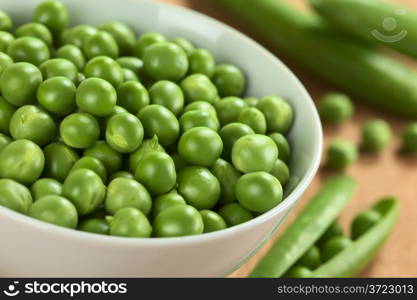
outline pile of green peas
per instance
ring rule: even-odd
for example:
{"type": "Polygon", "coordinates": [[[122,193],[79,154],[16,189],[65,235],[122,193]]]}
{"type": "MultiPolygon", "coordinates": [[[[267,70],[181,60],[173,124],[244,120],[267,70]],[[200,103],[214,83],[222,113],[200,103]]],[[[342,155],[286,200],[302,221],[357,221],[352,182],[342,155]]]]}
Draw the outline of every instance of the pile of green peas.
{"type": "Polygon", "coordinates": [[[36,6],[31,22],[13,29],[13,23],[6,13],[0,13],[0,205],[52,224],[93,233],[127,237],[171,237],[193,235],[220,230],[246,222],[278,205],[283,200],[283,187],[291,176],[287,165],[291,152],[286,136],[293,120],[293,109],[282,97],[243,98],[247,79],[239,67],[228,64],[218,64],[209,50],[196,48],[188,40],[180,38],[170,40],[158,33],[146,33],[138,37],[128,25],[115,21],[96,26],[86,25],[68,26],[68,11],[59,1],[48,1],[36,6]]]}

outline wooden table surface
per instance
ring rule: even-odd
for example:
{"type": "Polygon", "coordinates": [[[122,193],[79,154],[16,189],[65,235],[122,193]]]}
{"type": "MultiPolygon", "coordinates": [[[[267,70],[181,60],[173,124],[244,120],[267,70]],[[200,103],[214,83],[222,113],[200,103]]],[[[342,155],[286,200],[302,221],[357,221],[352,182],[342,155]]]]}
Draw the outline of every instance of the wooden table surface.
{"type": "MultiPolygon", "coordinates": [[[[401,130],[408,122],[373,110],[356,102],[356,112],[354,118],[341,126],[325,128],[325,145],[334,137],[341,136],[359,143],[361,123],[370,118],[384,118],[392,125],[395,137],[389,148],[380,155],[361,154],[359,162],[348,169],[346,173],[357,179],[359,183],[358,191],[339,219],[343,227],[347,230],[352,219],[357,213],[367,208],[381,197],[393,195],[400,199],[401,212],[399,221],[393,233],[382,250],[371,265],[360,275],[366,277],[417,277],[417,157],[405,157],[398,154],[401,130]]],[[[246,28],[232,17],[214,5],[212,0],[159,0],[166,2],[186,6],[216,18],[240,30],[257,40],[256,35],[250,33],[250,29],[246,28]]],[[[316,79],[279,55],[279,49],[272,49],[264,41],[257,39],[279,57],[283,59],[302,81],[315,100],[325,92],[332,91],[332,87],[316,79]]],[[[270,246],[271,242],[265,245],[257,254],[231,276],[236,277],[245,277],[270,246]]],[[[327,175],[322,169],[295,210],[300,209],[317,190],[327,175]]],[[[400,4],[417,8],[417,0],[394,0],[400,4]]],[[[286,0],[301,9],[306,9],[304,0],[286,0]]],[[[417,63],[399,56],[407,64],[417,68],[417,63]]],[[[286,225],[291,221],[290,217],[286,225]]]]}

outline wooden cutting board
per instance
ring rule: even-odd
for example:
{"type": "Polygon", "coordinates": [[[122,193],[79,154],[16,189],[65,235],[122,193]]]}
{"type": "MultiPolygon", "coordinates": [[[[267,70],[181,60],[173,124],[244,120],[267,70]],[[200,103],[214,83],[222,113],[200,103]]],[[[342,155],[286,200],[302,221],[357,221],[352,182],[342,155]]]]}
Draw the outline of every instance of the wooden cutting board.
{"type": "MultiPolygon", "coordinates": [[[[371,206],[374,202],[382,197],[393,195],[400,199],[401,212],[400,219],[393,233],[382,250],[372,263],[361,275],[365,277],[417,277],[417,157],[403,157],[399,153],[401,130],[408,122],[373,110],[356,102],[356,112],[353,119],[339,126],[325,127],[325,144],[335,137],[340,136],[359,142],[361,124],[366,120],[372,118],[385,118],[392,126],[395,137],[389,148],[380,155],[361,154],[360,160],[346,172],[358,180],[359,186],[358,191],[346,209],[340,217],[341,224],[348,230],[350,222],[357,213],[371,206]]],[[[267,43],[260,39],[231,16],[227,14],[213,4],[214,0],[159,0],[188,7],[216,18],[244,32],[267,47],[267,43]]],[[[325,92],[333,91],[332,87],[318,80],[311,75],[282,58],[303,82],[315,100],[325,92]]],[[[270,241],[250,260],[238,270],[231,275],[231,277],[245,277],[270,247],[270,241]]],[[[329,173],[321,170],[295,210],[298,211],[318,189],[323,181],[329,173]]],[[[417,8],[417,0],[392,0],[402,5],[417,8]]],[[[287,0],[293,5],[300,9],[306,9],[305,0],[287,0]]],[[[417,68],[417,63],[408,59],[399,56],[399,58],[412,67],[417,68]]],[[[289,224],[296,214],[295,212],[284,226],[289,224]]],[[[277,56],[281,58],[277,51],[273,51],[277,56]]],[[[278,231],[277,238],[282,231],[278,231]]],[[[251,1],[247,1],[249,6],[251,1]]]]}

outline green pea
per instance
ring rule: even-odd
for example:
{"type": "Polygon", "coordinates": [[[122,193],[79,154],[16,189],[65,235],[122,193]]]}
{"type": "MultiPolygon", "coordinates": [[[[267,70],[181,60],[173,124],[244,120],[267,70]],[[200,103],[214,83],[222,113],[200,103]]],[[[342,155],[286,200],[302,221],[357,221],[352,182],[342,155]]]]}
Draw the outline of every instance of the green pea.
{"type": "Polygon", "coordinates": [[[42,73],[44,79],[52,78],[53,77],[62,76],[67,78],[75,82],[77,81],[78,71],[77,67],[70,61],[66,59],[59,58],[55,58],[46,61],[39,66],[39,68],[42,73]]]}
{"type": "Polygon", "coordinates": [[[146,238],[151,236],[152,231],[152,227],[147,218],[141,211],[135,208],[130,207],[126,207],[121,209],[112,217],[108,217],[110,230],[110,235],[115,236],[138,238],[141,237],[146,238]]]}
{"type": "Polygon", "coordinates": [[[14,106],[21,106],[26,104],[30,104],[35,101],[37,89],[42,81],[42,75],[38,68],[30,63],[20,62],[9,66],[2,72],[0,79],[0,88],[4,99],[14,106]]]}
{"type": "Polygon", "coordinates": [[[37,180],[41,175],[45,165],[45,157],[40,147],[29,140],[21,139],[22,140],[13,141],[4,148],[0,154],[0,177],[12,179],[24,184],[31,184],[37,180]]]}
{"type": "Polygon", "coordinates": [[[239,96],[243,93],[245,86],[245,77],[241,70],[237,67],[232,65],[224,64],[216,67],[215,71],[213,75],[213,82],[217,88],[221,97],[239,96]]]}
{"type": "MultiPolygon", "coordinates": [[[[10,33],[5,31],[0,31],[0,52],[7,52],[7,50],[9,46],[12,42],[14,40],[14,36],[10,33]]],[[[1,28],[1,23],[0,26],[1,28]]],[[[1,19],[1,15],[0,17],[1,19]]]]}
{"type": "Polygon", "coordinates": [[[135,177],[136,180],[143,184],[152,195],[160,195],[168,192],[175,187],[177,177],[174,163],[171,157],[167,154],[163,152],[154,152],[148,154],[141,159],[136,168],[135,177]]]}
{"type": "Polygon", "coordinates": [[[144,134],[143,128],[141,123],[137,117],[131,114],[126,112],[117,114],[111,117],[107,125],[106,132],[106,140],[109,145],[115,150],[121,153],[130,153],[135,151],[139,147],[143,140],[144,134]]]}
{"type": "Polygon", "coordinates": [[[349,141],[341,138],[337,138],[331,142],[327,150],[327,164],[330,168],[339,169],[344,169],[357,160],[358,156],[358,152],[355,145],[349,141]]]}
{"type": "Polygon", "coordinates": [[[38,180],[33,184],[32,185],[30,189],[33,197],[35,201],[45,196],[52,195],[61,195],[62,191],[62,184],[58,181],[54,179],[50,178],[43,178],[38,180]]]}
{"type": "Polygon", "coordinates": [[[85,43],[85,40],[90,36],[94,34],[98,31],[98,30],[94,27],[90,25],[81,24],[83,25],[78,25],[70,29],[70,30],[66,35],[64,39],[64,43],[67,44],[71,44],[76,46],[82,50],[85,43]]]}
{"type": "Polygon", "coordinates": [[[194,49],[189,55],[189,64],[190,62],[189,70],[189,74],[203,74],[210,78],[211,77],[212,77],[215,71],[216,67],[215,61],[213,56],[210,52],[205,49],[194,49]]]}
{"type": "Polygon", "coordinates": [[[204,111],[209,113],[217,119],[217,114],[216,110],[213,105],[207,102],[203,101],[196,101],[191,103],[190,103],[184,108],[183,113],[189,112],[190,111],[197,110],[204,111]]]}
{"type": "Polygon", "coordinates": [[[44,172],[43,176],[55,179],[61,182],[66,178],[72,168],[74,164],[79,158],[78,154],[75,151],[64,144],[60,143],[52,143],[44,148],[45,164],[44,172]]]}
{"type": "Polygon", "coordinates": [[[380,213],[374,210],[367,210],[357,215],[352,223],[351,228],[351,236],[353,240],[355,240],[372,228],[372,227],[380,221],[382,217],[380,213]]]}
{"type": "Polygon", "coordinates": [[[134,179],[134,175],[131,173],[127,171],[119,171],[115,172],[109,176],[108,181],[109,182],[113,181],[114,179],[119,178],[134,179]]]}
{"type": "Polygon", "coordinates": [[[253,217],[252,213],[248,210],[243,207],[238,203],[230,203],[221,207],[218,211],[219,215],[224,219],[228,227],[229,227],[235,226],[249,221],[254,218],[253,217]]]}
{"type": "Polygon", "coordinates": [[[94,172],[102,179],[103,183],[106,183],[107,176],[107,172],[106,169],[101,161],[93,157],[91,157],[85,156],[75,162],[70,172],[72,172],[79,169],[88,169],[93,171],[94,172]]]}
{"type": "Polygon", "coordinates": [[[270,172],[272,169],[278,157],[278,150],[276,144],[267,136],[256,134],[246,135],[238,139],[232,148],[232,157],[233,165],[240,171],[245,173],[261,171],[270,172]]]}
{"type": "Polygon", "coordinates": [[[0,132],[5,134],[9,134],[9,126],[10,120],[15,112],[16,108],[8,102],[1,96],[0,97],[0,132]]]}
{"type": "Polygon", "coordinates": [[[105,141],[99,141],[94,144],[94,146],[84,151],[83,156],[88,156],[95,157],[103,163],[106,168],[108,174],[113,173],[121,169],[122,164],[122,155],[116,151],[111,148],[105,141]]]}
{"type": "Polygon", "coordinates": [[[255,133],[261,134],[265,134],[267,130],[267,125],[265,117],[262,112],[258,109],[254,107],[247,107],[242,109],[237,120],[239,122],[245,124],[249,126],[253,129],[255,133]]]}
{"type": "Polygon", "coordinates": [[[405,152],[412,153],[417,152],[417,122],[412,122],[414,123],[411,123],[403,130],[402,139],[403,146],[402,147],[405,152]]]}
{"type": "Polygon", "coordinates": [[[46,1],[38,5],[35,10],[33,16],[33,21],[41,23],[48,27],[51,32],[56,36],[62,32],[66,27],[68,23],[68,19],[69,19],[67,10],[64,5],[60,2],[56,1],[46,1]]]}
{"type": "Polygon", "coordinates": [[[203,167],[192,166],[184,169],[178,174],[178,191],[184,198],[188,204],[193,206],[198,209],[210,209],[214,207],[218,201],[220,196],[220,184],[216,177],[207,169],[203,167]]]}
{"type": "Polygon", "coordinates": [[[99,137],[100,133],[99,125],[97,121],[94,117],[87,113],[75,113],[68,116],[61,122],[60,127],[60,134],[64,142],[69,146],[73,148],[82,149],[86,149],[92,147],[99,137]]]}
{"type": "Polygon", "coordinates": [[[107,220],[95,218],[90,218],[92,219],[87,219],[80,222],[77,229],[81,231],[92,233],[105,235],[109,235],[110,228],[106,221],[107,220]]]}
{"type": "Polygon", "coordinates": [[[219,214],[213,211],[207,210],[202,210],[201,209],[200,214],[203,220],[204,226],[204,231],[202,232],[207,233],[222,230],[227,228],[226,222],[224,220],[219,214]]]}
{"type": "Polygon", "coordinates": [[[37,38],[41,40],[47,45],[51,47],[53,42],[53,38],[51,33],[48,28],[44,25],[40,23],[26,23],[17,28],[15,32],[15,36],[18,38],[22,37],[26,37],[28,36],[37,38]]]}
{"type": "Polygon", "coordinates": [[[131,54],[134,45],[136,41],[136,36],[132,29],[125,24],[117,21],[113,21],[100,25],[99,29],[109,33],[113,37],[117,44],[121,54],[126,55],[131,54]]]}
{"type": "Polygon", "coordinates": [[[34,142],[40,146],[43,146],[50,142],[57,132],[57,128],[55,123],[51,116],[37,107],[32,105],[27,105],[19,108],[13,115],[10,121],[10,132],[12,136],[15,140],[21,139],[25,139],[30,140],[34,142]]]}
{"type": "Polygon", "coordinates": [[[86,60],[83,53],[80,48],[74,45],[65,45],[56,50],[55,55],[58,59],[59,58],[65,59],[70,61],[77,67],[78,71],[83,71],[86,63],[86,60]]]}
{"type": "Polygon", "coordinates": [[[144,54],[145,49],[154,44],[157,43],[166,41],[165,37],[158,33],[151,32],[141,35],[139,38],[136,42],[133,47],[133,55],[139,58],[142,58],[144,54]]]}
{"type": "Polygon", "coordinates": [[[112,35],[105,31],[98,31],[93,34],[89,36],[85,39],[83,47],[83,51],[88,59],[99,56],[106,56],[116,59],[119,55],[119,49],[117,44],[115,40],[112,35]]]}
{"type": "Polygon", "coordinates": [[[13,23],[9,16],[4,12],[0,10],[0,30],[5,31],[10,31],[12,29],[13,25],[13,23]]]}
{"type": "Polygon", "coordinates": [[[138,164],[145,156],[153,152],[165,152],[164,148],[159,144],[158,139],[155,135],[152,139],[148,139],[143,141],[143,142],[136,151],[130,154],[129,159],[129,167],[132,172],[135,172],[138,164]]]}
{"type": "Polygon", "coordinates": [[[187,103],[198,101],[203,101],[208,102],[214,104],[218,96],[217,89],[207,76],[202,74],[193,74],[188,76],[182,81],[180,85],[184,93],[185,99],[187,103]]]}
{"type": "Polygon", "coordinates": [[[139,79],[138,77],[134,72],[129,69],[125,68],[123,68],[122,67],[124,80],[125,82],[130,81],[138,81],[139,83],[139,79]]]}
{"type": "Polygon", "coordinates": [[[130,56],[125,56],[127,57],[120,57],[116,60],[119,65],[123,68],[125,68],[130,70],[134,72],[140,79],[144,79],[143,61],[139,58],[130,56]]]}
{"type": "Polygon", "coordinates": [[[321,249],[325,242],[334,237],[341,236],[343,236],[343,230],[340,224],[336,221],[329,226],[325,232],[320,238],[317,242],[317,246],[318,244],[321,249]]]}
{"type": "Polygon", "coordinates": [[[117,91],[117,104],[123,107],[131,113],[137,115],[139,111],[150,103],[150,98],[148,92],[144,86],[139,82],[131,81],[127,81],[118,86],[117,91]]]}
{"type": "Polygon", "coordinates": [[[87,78],[94,77],[100,78],[106,80],[115,87],[117,87],[124,82],[123,71],[119,64],[111,58],[106,56],[97,56],[88,61],[85,66],[84,73],[87,78]]]}
{"type": "Polygon", "coordinates": [[[79,72],[78,72],[76,81],[76,85],[79,86],[86,78],[84,74],[79,72]]]}
{"type": "Polygon", "coordinates": [[[173,82],[165,80],[156,82],[149,90],[150,99],[152,104],[157,104],[165,107],[177,116],[183,111],[184,105],[184,95],[181,89],[178,85],[173,82]]]}
{"type": "Polygon", "coordinates": [[[273,132],[286,133],[292,124],[294,116],[293,110],[291,106],[283,99],[279,97],[273,96],[269,96],[260,99],[256,107],[263,113],[266,119],[267,123],[267,132],[273,132]]]}
{"type": "Polygon", "coordinates": [[[152,215],[154,219],[159,213],[168,208],[175,205],[186,205],[186,202],[182,196],[175,191],[176,192],[172,192],[162,195],[159,196],[154,200],[152,208],[152,215]]]}
{"type": "Polygon", "coordinates": [[[188,55],[190,55],[193,50],[194,50],[194,46],[190,41],[183,38],[176,38],[170,41],[175,44],[176,44],[182,48],[186,53],[188,55]]]}
{"type": "Polygon", "coordinates": [[[42,82],[37,91],[37,99],[39,104],[48,111],[58,116],[65,116],[71,113],[75,108],[75,100],[76,88],[73,82],[69,79],[65,77],[53,77],[42,82]]]}
{"type": "Polygon", "coordinates": [[[275,132],[268,135],[274,141],[278,148],[278,158],[284,162],[288,162],[290,157],[291,148],[290,145],[285,137],[280,133],[275,132]]]}
{"type": "Polygon", "coordinates": [[[245,103],[246,103],[248,107],[256,107],[259,101],[259,99],[254,97],[247,97],[243,99],[245,103]]]}
{"type": "Polygon", "coordinates": [[[182,133],[193,128],[200,127],[206,127],[218,132],[220,126],[219,122],[216,116],[206,111],[198,110],[192,110],[183,114],[179,120],[182,133]]]}
{"type": "Polygon", "coordinates": [[[174,144],[177,140],[179,136],[180,132],[180,128],[179,123],[175,116],[171,111],[164,107],[160,105],[152,104],[141,109],[138,116],[144,128],[145,135],[148,139],[156,135],[161,145],[168,146],[174,144]]]}
{"type": "Polygon", "coordinates": [[[385,147],[389,144],[392,134],[391,129],[388,123],[381,119],[373,119],[375,120],[370,120],[364,123],[362,127],[362,146],[364,150],[375,152],[381,151],[385,147]]]}
{"type": "Polygon", "coordinates": [[[326,123],[340,123],[346,120],[352,116],[354,112],[354,108],[351,99],[346,95],[338,93],[328,93],[322,97],[319,101],[318,108],[321,120],[326,123]]]}
{"type": "Polygon", "coordinates": [[[301,265],[313,270],[320,266],[321,262],[321,254],[319,249],[317,246],[313,246],[305,253],[304,253],[302,257],[298,260],[297,265],[301,265]]]}
{"type": "Polygon", "coordinates": [[[7,53],[15,62],[26,62],[31,63],[35,65],[39,65],[46,61],[50,58],[50,54],[48,46],[41,40],[37,38],[31,37],[21,37],[13,40],[8,48],[7,53]]]}
{"type": "Polygon", "coordinates": [[[96,210],[103,203],[106,192],[106,188],[101,179],[96,173],[88,169],[77,169],[77,170],[70,172],[64,182],[62,192],[63,196],[69,199],[75,206],[80,215],[86,215],[96,210]]]}
{"type": "Polygon", "coordinates": [[[153,224],[154,228],[154,235],[157,237],[174,237],[194,235],[203,233],[204,228],[204,224],[201,216],[197,210],[193,207],[188,205],[174,205],[167,208],[161,212],[156,216],[153,224]]]}
{"type": "Polygon", "coordinates": [[[309,268],[302,266],[296,265],[298,266],[294,266],[287,271],[282,277],[285,278],[311,278],[313,273],[309,268]]]}
{"type": "Polygon", "coordinates": [[[332,238],[325,243],[322,248],[321,251],[323,261],[325,262],[329,260],[348,247],[352,244],[352,240],[348,239],[350,238],[336,236],[332,238]]]}
{"type": "Polygon", "coordinates": [[[29,209],[32,204],[32,197],[30,191],[23,185],[13,180],[9,179],[0,179],[0,205],[15,211],[26,215],[29,209]]]}
{"type": "MultiPolygon", "coordinates": [[[[240,115],[243,110],[246,106],[246,104],[242,99],[235,97],[228,97],[221,100],[215,104],[215,106],[219,120],[222,126],[223,126],[229,123],[236,122],[237,122],[240,115]]],[[[246,125],[250,126],[250,124],[246,125]]]]}
{"type": "Polygon", "coordinates": [[[12,142],[12,139],[6,135],[1,133],[0,134],[0,153],[4,148],[4,147],[8,145],[8,144],[12,142]]]}
{"type": "Polygon", "coordinates": [[[278,179],[282,186],[284,186],[288,181],[290,177],[290,171],[286,163],[279,159],[277,159],[270,173],[276,178],[278,179]]]}
{"type": "Polygon", "coordinates": [[[230,123],[221,128],[219,132],[221,138],[223,142],[223,150],[222,157],[228,161],[231,161],[232,149],[237,140],[244,136],[254,134],[253,129],[246,125],[241,123],[230,123]]]}

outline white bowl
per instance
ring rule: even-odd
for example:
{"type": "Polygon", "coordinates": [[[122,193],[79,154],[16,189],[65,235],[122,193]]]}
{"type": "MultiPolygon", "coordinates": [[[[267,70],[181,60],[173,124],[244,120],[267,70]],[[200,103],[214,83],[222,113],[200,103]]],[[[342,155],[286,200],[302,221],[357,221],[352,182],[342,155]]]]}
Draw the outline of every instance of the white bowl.
{"type": "MultiPolygon", "coordinates": [[[[242,34],[215,20],[187,9],[151,1],[132,0],[62,0],[68,7],[73,24],[87,23],[96,24],[111,20],[124,21],[139,33],[150,31],[160,32],[171,38],[184,37],[192,41],[197,45],[208,49],[214,54],[218,62],[230,62],[243,68],[249,78],[247,94],[253,96],[280,95],[288,99],[295,111],[295,120],[289,136],[293,151],[290,165],[293,177],[286,198],[280,205],[249,222],[218,232],[189,237],[156,239],[133,239],[101,236],[53,226],[0,207],[0,276],[23,277],[218,277],[227,275],[247,260],[271,235],[287,216],[310,183],[318,168],[322,147],[322,131],[317,112],[310,97],[302,85],[289,69],[279,60],[259,45],[242,34]]],[[[33,9],[42,0],[2,0],[0,9],[8,13],[17,24],[30,21],[33,9]]]]}

